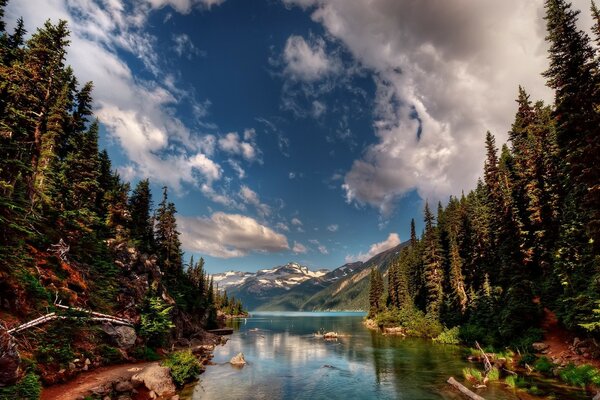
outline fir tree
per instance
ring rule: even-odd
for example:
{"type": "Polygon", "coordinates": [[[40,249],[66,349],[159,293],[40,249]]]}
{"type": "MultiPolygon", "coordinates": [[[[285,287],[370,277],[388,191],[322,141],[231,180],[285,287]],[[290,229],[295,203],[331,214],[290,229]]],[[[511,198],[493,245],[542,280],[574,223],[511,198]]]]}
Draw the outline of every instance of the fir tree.
{"type": "Polygon", "coordinates": [[[425,224],[423,260],[424,268],[424,281],[427,292],[427,304],[426,306],[427,314],[434,318],[438,318],[443,301],[443,284],[444,270],[443,266],[444,262],[441,245],[437,229],[434,225],[434,217],[430,210],[427,201],[425,207],[425,224]]]}
{"type": "Polygon", "coordinates": [[[167,189],[168,188],[164,187],[162,200],[157,210],[156,214],[155,239],[158,258],[165,271],[177,274],[182,271],[182,255],[181,246],[175,215],[176,211],[173,202],[168,202],[167,189]]]}
{"type": "Polygon", "coordinates": [[[130,229],[132,239],[136,241],[140,250],[149,254],[153,252],[154,248],[154,222],[151,216],[152,201],[150,188],[148,178],[138,182],[129,200],[129,207],[131,215],[131,222],[130,229]]]}

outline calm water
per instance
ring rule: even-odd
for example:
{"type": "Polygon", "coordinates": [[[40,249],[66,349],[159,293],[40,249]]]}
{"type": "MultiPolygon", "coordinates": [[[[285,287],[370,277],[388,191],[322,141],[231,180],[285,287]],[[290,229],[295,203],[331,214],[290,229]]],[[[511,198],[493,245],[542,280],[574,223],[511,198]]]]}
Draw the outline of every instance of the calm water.
{"type": "MultiPolygon", "coordinates": [[[[371,399],[462,399],[445,383],[449,376],[462,380],[461,369],[469,364],[462,360],[460,348],[454,346],[438,345],[426,340],[388,337],[364,328],[361,323],[365,313],[253,313],[252,317],[232,322],[237,331],[231,336],[228,343],[215,349],[213,362],[217,365],[209,366],[193,391],[193,399],[371,399]],[[334,331],[350,336],[331,341],[313,336],[316,331],[334,331]],[[227,362],[240,351],[244,354],[248,364],[242,368],[233,367],[227,362]]],[[[489,400],[498,399],[518,399],[514,395],[496,387],[490,387],[482,394],[489,400]]]]}

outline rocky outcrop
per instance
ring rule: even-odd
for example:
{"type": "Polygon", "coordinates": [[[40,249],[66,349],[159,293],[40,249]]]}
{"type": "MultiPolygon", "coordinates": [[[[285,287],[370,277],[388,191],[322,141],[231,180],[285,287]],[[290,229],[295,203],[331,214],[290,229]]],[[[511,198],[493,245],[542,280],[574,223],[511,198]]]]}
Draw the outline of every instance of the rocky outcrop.
{"type": "Polygon", "coordinates": [[[109,323],[102,324],[102,329],[110,338],[114,345],[120,348],[127,350],[134,346],[136,342],[137,336],[134,328],[127,326],[115,326],[109,323]]]}
{"type": "Polygon", "coordinates": [[[157,364],[156,365],[152,365],[145,368],[131,378],[131,383],[135,386],[144,385],[149,390],[159,396],[165,396],[169,394],[175,394],[176,388],[171,377],[169,368],[161,366],[157,364]]]}
{"type": "Polygon", "coordinates": [[[5,330],[0,332],[0,386],[13,384],[18,380],[21,375],[20,360],[16,345],[13,341],[11,336],[5,330]]]}
{"type": "Polygon", "coordinates": [[[243,366],[247,363],[244,357],[244,355],[243,353],[239,353],[235,356],[231,358],[230,363],[235,366],[243,366]]]}

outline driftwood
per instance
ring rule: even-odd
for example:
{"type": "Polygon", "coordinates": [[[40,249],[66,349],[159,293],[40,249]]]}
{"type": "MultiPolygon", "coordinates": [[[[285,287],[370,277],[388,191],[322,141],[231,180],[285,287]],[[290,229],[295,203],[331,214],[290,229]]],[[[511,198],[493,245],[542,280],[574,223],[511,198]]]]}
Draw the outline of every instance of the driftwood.
{"type": "Polygon", "coordinates": [[[8,334],[13,334],[51,321],[59,319],[63,320],[68,319],[83,319],[83,318],[99,322],[108,322],[119,325],[134,326],[131,322],[125,319],[113,316],[79,308],[74,308],[58,304],[55,304],[56,307],[63,309],[85,313],[89,315],[84,317],[74,316],[60,316],[53,312],[40,317],[13,328],[7,331],[8,334]]]}
{"type": "Polygon", "coordinates": [[[463,385],[457,381],[452,377],[450,377],[446,382],[453,386],[457,389],[462,393],[471,399],[476,400],[484,400],[486,399],[482,397],[473,392],[463,385]]]}
{"type": "Polygon", "coordinates": [[[492,369],[492,365],[487,355],[483,349],[481,347],[477,341],[475,343],[477,347],[481,352],[483,356],[484,360],[485,373],[486,377],[487,375],[492,369]]]}

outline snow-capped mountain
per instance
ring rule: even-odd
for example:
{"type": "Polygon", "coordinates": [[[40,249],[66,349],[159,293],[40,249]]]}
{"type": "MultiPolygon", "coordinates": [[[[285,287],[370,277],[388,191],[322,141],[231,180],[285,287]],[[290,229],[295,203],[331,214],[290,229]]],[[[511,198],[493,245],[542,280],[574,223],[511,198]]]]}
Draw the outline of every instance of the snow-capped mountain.
{"type": "Polygon", "coordinates": [[[223,273],[213,275],[213,279],[220,289],[227,290],[228,295],[241,299],[245,307],[251,310],[257,306],[270,299],[281,294],[302,283],[312,279],[316,280],[327,274],[330,271],[324,269],[315,271],[311,270],[307,267],[291,261],[290,263],[270,269],[264,269],[260,270],[255,273],[230,271],[223,273]]]}

